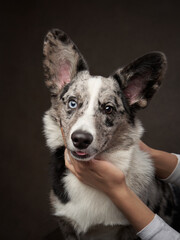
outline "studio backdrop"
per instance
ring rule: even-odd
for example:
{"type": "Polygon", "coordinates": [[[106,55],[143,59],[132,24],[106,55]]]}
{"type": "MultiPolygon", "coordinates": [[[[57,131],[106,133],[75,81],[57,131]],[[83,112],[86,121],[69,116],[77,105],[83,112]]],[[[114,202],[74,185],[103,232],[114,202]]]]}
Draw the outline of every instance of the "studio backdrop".
{"type": "Polygon", "coordinates": [[[147,109],[139,111],[138,115],[143,123],[145,130],[143,140],[152,147],[180,154],[180,116],[179,112],[180,98],[180,68],[179,64],[180,54],[180,33],[179,28],[180,18],[179,9],[180,5],[179,1],[173,0],[146,1],[142,0],[135,1],[125,0],[90,1],[41,0],[37,1],[20,2],[16,1],[1,3],[0,14],[1,22],[0,54],[1,108],[1,142],[0,163],[1,169],[0,180],[1,190],[0,239],[6,240],[45,239],[62,239],[57,229],[57,224],[51,216],[51,210],[49,202],[49,191],[50,187],[49,170],[50,155],[46,145],[42,130],[42,118],[44,113],[50,106],[50,95],[44,83],[42,63],[42,52],[44,37],[51,28],[58,28],[68,33],[79,48],[88,63],[92,75],[98,75],[107,76],[115,70],[142,55],[151,51],[161,51],[166,54],[168,61],[168,68],[165,79],[160,90],[153,99],[147,109]]]}

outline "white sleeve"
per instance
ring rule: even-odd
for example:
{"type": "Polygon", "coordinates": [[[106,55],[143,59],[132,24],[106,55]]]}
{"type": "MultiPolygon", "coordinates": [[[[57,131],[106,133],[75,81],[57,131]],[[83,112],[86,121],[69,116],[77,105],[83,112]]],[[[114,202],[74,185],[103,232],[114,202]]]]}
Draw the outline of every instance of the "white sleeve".
{"type": "Polygon", "coordinates": [[[173,172],[172,172],[168,178],[164,179],[159,179],[167,183],[170,183],[175,185],[179,187],[180,187],[180,155],[178,154],[173,154],[177,156],[178,160],[177,164],[173,172]]]}
{"type": "Polygon", "coordinates": [[[155,215],[154,219],[144,228],[139,232],[138,231],[137,236],[141,238],[143,240],[180,240],[180,235],[177,231],[172,228],[166,223],[157,215],[155,215]]]}

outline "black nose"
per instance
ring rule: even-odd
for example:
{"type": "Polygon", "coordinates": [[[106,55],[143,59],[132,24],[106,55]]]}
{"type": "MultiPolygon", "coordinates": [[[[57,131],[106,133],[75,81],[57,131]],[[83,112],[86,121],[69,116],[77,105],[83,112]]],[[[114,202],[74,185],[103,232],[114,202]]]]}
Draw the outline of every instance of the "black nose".
{"type": "Polygon", "coordinates": [[[89,133],[83,131],[77,130],[79,131],[75,131],[71,136],[71,138],[75,147],[79,149],[85,149],[91,144],[93,140],[93,136],[89,133]]]}

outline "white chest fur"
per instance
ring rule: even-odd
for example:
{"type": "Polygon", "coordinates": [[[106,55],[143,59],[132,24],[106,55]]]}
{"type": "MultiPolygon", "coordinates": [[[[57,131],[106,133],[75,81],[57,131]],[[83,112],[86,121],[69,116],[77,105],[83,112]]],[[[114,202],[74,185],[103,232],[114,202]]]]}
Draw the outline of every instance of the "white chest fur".
{"type": "Polygon", "coordinates": [[[55,216],[65,216],[73,221],[76,228],[78,232],[86,232],[89,227],[97,224],[112,225],[118,224],[125,225],[129,223],[123,216],[117,208],[106,195],[79,182],[77,178],[73,174],[69,173],[64,180],[67,190],[68,188],[68,193],[71,200],[66,204],[62,204],[52,193],[51,197],[52,203],[55,210],[55,216]]]}
{"type": "MultiPolygon", "coordinates": [[[[67,204],[62,204],[55,195],[51,194],[51,201],[55,211],[54,214],[57,216],[65,216],[73,221],[74,225],[78,232],[86,232],[88,228],[92,226],[97,224],[112,225],[118,224],[127,226],[128,222],[122,214],[106,195],[96,190],[81,183],[70,171],[64,179],[65,187],[71,200],[67,204]]],[[[153,168],[150,160],[147,155],[138,150],[134,148],[128,151],[118,152],[103,155],[103,158],[107,160],[110,159],[112,163],[125,172],[126,176],[126,180],[129,187],[145,201],[146,201],[146,190],[151,181],[153,173],[153,168]]]]}

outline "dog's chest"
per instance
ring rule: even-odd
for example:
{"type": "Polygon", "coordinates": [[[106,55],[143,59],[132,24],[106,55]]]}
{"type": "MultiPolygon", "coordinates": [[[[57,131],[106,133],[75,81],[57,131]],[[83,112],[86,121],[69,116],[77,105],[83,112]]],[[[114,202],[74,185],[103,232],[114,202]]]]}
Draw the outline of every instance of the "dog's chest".
{"type": "MultiPolygon", "coordinates": [[[[68,173],[62,180],[65,186],[65,190],[68,194],[70,201],[65,204],[61,203],[57,197],[52,193],[51,200],[52,204],[54,208],[56,216],[64,216],[73,221],[74,225],[78,232],[86,232],[90,227],[95,225],[102,224],[107,226],[118,225],[126,225],[129,223],[118,209],[106,195],[101,192],[94,189],[82,183],[69,171],[68,173]]],[[[118,154],[119,153],[111,154],[111,158],[112,162],[114,158],[114,164],[125,172],[127,171],[130,163],[130,159],[133,151],[125,151],[118,154]],[[123,162],[118,160],[123,159],[123,162]]],[[[143,189],[136,189],[136,183],[133,187],[133,183],[136,181],[137,183],[137,175],[135,175],[136,179],[131,179],[131,186],[137,193],[143,189]]],[[[107,155],[103,155],[103,159],[106,158],[110,158],[107,155]]],[[[139,176],[143,173],[139,172],[139,176]]],[[[140,163],[139,166],[143,166],[140,163]]],[[[143,187],[141,183],[141,188],[143,187]]],[[[145,184],[145,178],[144,181],[145,184]]]]}
{"type": "Polygon", "coordinates": [[[74,221],[74,225],[78,232],[86,232],[89,227],[100,224],[107,225],[115,225],[119,224],[124,225],[128,224],[128,222],[117,208],[108,197],[104,194],[90,187],[86,186],[79,181],[72,173],[69,173],[63,180],[65,184],[65,188],[67,189],[70,200],[68,203],[64,204],[59,201],[57,197],[53,193],[51,196],[52,203],[55,210],[55,216],[64,216],[74,221]]]}

